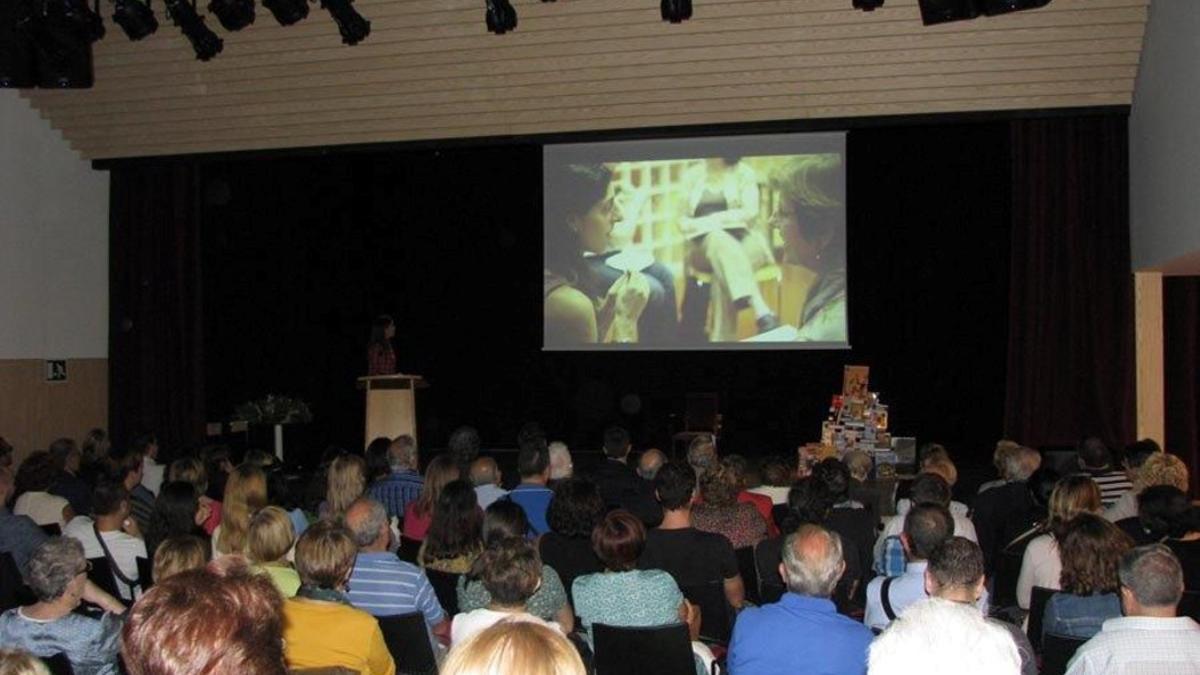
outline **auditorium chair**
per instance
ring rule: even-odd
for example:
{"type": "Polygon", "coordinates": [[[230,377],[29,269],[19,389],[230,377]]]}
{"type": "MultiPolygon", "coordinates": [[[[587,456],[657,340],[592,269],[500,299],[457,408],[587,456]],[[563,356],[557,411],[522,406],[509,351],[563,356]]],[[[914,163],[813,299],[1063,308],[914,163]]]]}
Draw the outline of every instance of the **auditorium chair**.
{"type": "Polygon", "coordinates": [[[771,604],[779,601],[786,591],[777,571],[778,561],[769,560],[772,556],[765,556],[761,553],[763,546],[772,540],[763,540],[754,547],[754,561],[759,594],[760,604],[771,604]]]}
{"type": "Polygon", "coordinates": [[[1024,553],[1024,547],[1014,550],[1005,549],[1000,552],[993,575],[993,586],[990,603],[994,607],[1008,607],[1016,604],[1016,588],[1024,553]]]}
{"type": "Polygon", "coordinates": [[[1031,595],[1030,608],[1027,625],[1027,635],[1036,654],[1042,652],[1042,630],[1045,608],[1048,601],[1057,591],[1041,587],[1033,587],[1031,595]]]}
{"type": "Polygon", "coordinates": [[[1184,592],[1178,607],[1177,616],[1186,616],[1191,618],[1195,621],[1200,622],[1200,591],[1188,590],[1184,592]]]}
{"type": "Polygon", "coordinates": [[[424,571],[448,619],[459,613],[459,608],[457,596],[457,581],[462,575],[435,570],[426,568],[424,571]]]}
{"type": "Polygon", "coordinates": [[[1069,662],[1079,647],[1088,641],[1086,638],[1077,638],[1059,635],[1050,633],[1044,636],[1042,643],[1042,664],[1041,675],[1064,675],[1069,662]]]}
{"type": "Polygon", "coordinates": [[[18,566],[9,552],[0,553],[0,612],[23,605],[32,604],[35,599],[30,589],[26,586],[18,566]]]}
{"type": "Polygon", "coordinates": [[[389,651],[396,664],[397,672],[406,675],[437,675],[438,665],[430,641],[428,631],[423,614],[418,612],[377,618],[389,651]]]}
{"type": "Polygon", "coordinates": [[[703,641],[727,644],[731,635],[733,620],[733,612],[725,596],[723,580],[708,583],[681,585],[681,591],[688,600],[700,608],[701,616],[700,636],[703,641]]]}
{"type": "Polygon", "coordinates": [[[123,600],[118,590],[117,582],[107,558],[104,557],[88,558],[89,568],[87,574],[88,579],[96,586],[118,600],[123,600]]]}
{"type": "Polygon", "coordinates": [[[616,627],[593,623],[594,662],[596,675],[695,675],[695,664],[687,626],[681,623],[655,627],[616,627]]]}
{"type": "Polygon", "coordinates": [[[138,579],[140,588],[143,593],[149,590],[153,585],[153,566],[149,559],[141,557],[135,559],[138,572],[138,579]]]}
{"type": "Polygon", "coordinates": [[[47,536],[54,537],[61,536],[62,532],[60,525],[52,523],[48,524],[42,525],[39,526],[47,536]]]}
{"type": "Polygon", "coordinates": [[[417,564],[417,557],[422,541],[409,538],[402,535],[400,541],[400,545],[397,551],[398,557],[402,560],[413,564],[417,564]]]}
{"type": "Polygon", "coordinates": [[[743,581],[746,600],[755,605],[762,604],[758,571],[756,567],[755,549],[752,545],[735,550],[739,571],[743,581]]]}
{"type": "Polygon", "coordinates": [[[69,659],[62,653],[58,653],[41,659],[52,675],[74,675],[73,668],[69,659]]]}

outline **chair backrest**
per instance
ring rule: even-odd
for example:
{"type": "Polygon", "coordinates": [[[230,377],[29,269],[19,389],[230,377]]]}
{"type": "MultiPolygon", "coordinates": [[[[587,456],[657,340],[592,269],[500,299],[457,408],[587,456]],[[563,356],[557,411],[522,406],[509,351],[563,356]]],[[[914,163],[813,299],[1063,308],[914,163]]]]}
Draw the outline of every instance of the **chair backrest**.
{"type": "Polygon", "coordinates": [[[703,638],[721,643],[727,643],[730,638],[732,627],[731,615],[732,611],[725,596],[723,582],[719,581],[702,584],[680,586],[684,596],[691,602],[699,607],[701,612],[701,624],[700,633],[703,638]]]}
{"type": "Polygon", "coordinates": [[[995,568],[993,589],[990,604],[995,607],[1004,607],[1016,604],[1016,589],[1024,552],[1023,548],[1011,550],[1005,549],[1000,552],[995,568]]]}
{"type": "Polygon", "coordinates": [[[1200,591],[1189,590],[1184,592],[1178,607],[1177,616],[1187,616],[1200,623],[1200,591]]]}
{"type": "Polygon", "coordinates": [[[1079,647],[1088,641],[1087,639],[1063,636],[1051,633],[1044,636],[1042,646],[1042,666],[1041,675],[1064,675],[1069,662],[1079,647]]]}
{"type": "Polygon", "coordinates": [[[656,627],[616,627],[593,623],[594,662],[596,675],[694,675],[695,667],[687,627],[683,623],[656,627]]]}
{"type": "Polygon", "coordinates": [[[48,524],[40,525],[40,528],[49,536],[62,536],[62,530],[60,525],[53,523],[48,524]]]}
{"type": "Polygon", "coordinates": [[[41,659],[52,675],[74,675],[73,667],[64,653],[58,653],[48,657],[45,657],[41,659]]]}
{"type": "Polygon", "coordinates": [[[153,566],[151,561],[147,558],[137,557],[135,560],[137,568],[139,585],[143,593],[149,590],[153,585],[153,566]]]}
{"type": "Polygon", "coordinates": [[[423,613],[415,612],[405,614],[378,618],[378,622],[389,650],[396,664],[397,671],[409,675],[436,675],[438,666],[429,638],[423,613]]]}
{"type": "Polygon", "coordinates": [[[778,529],[783,530],[785,521],[789,514],[789,509],[787,504],[779,504],[773,505],[771,513],[774,523],[778,529]]]}
{"type": "Polygon", "coordinates": [[[416,565],[419,551],[422,541],[409,538],[402,535],[399,547],[397,551],[398,557],[402,560],[416,565]]]}
{"type": "Polygon", "coordinates": [[[1056,591],[1042,587],[1033,587],[1031,597],[1027,628],[1027,635],[1036,653],[1042,653],[1042,628],[1046,605],[1049,599],[1056,591]]]}
{"type": "Polygon", "coordinates": [[[746,599],[755,605],[761,604],[759,577],[755,559],[755,549],[752,545],[735,550],[740,574],[744,584],[746,599]]]}
{"type": "Polygon", "coordinates": [[[447,617],[450,618],[459,613],[459,608],[457,596],[457,581],[461,575],[425,568],[425,573],[447,617]]]}
{"type": "Polygon", "coordinates": [[[761,604],[768,604],[778,602],[786,591],[778,572],[779,561],[776,556],[766,553],[768,545],[772,545],[772,540],[763,540],[754,547],[755,566],[761,604]]]}
{"type": "Polygon", "coordinates": [[[25,584],[19,568],[9,552],[0,553],[0,612],[30,603],[34,600],[33,595],[25,584]]]}
{"type": "Polygon", "coordinates": [[[117,589],[117,582],[107,558],[103,557],[89,558],[90,568],[87,574],[89,580],[98,587],[116,598],[120,599],[121,597],[117,589]]]}

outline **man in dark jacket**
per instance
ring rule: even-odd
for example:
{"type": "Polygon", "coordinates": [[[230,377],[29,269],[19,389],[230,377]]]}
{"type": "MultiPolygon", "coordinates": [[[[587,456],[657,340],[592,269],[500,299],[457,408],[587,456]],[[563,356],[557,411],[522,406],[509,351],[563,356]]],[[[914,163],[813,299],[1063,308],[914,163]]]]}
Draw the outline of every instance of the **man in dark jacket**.
{"type": "Polygon", "coordinates": [[[628,465],[627,461],[631,448],[628,432],[621,427],[611,427],[605,431],[604,446],[605,459],[591,473],[607,509],[621,508],[628,510],[640,519],[648,528],[656,526],[662,521],[662,511],[654,496],[652,484],[638,476],[634,467],[628,465]]]}

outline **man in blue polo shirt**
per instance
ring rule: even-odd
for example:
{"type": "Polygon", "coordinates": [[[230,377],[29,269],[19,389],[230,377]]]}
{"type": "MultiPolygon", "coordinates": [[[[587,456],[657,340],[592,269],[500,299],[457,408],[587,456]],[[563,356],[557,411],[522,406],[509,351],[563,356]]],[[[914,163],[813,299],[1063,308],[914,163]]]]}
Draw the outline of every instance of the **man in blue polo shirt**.
{"type": "Polygon", "coordinates": [[[540,437],[533,437],[522,440],[518,456],[518,471],[522,482],[509,493],[509,499],[522,507],[526,514],[533,535],[540,535],[549,531],[546,515],[553,493],[547,486],[550,474],[549,452],[545,439],[540,437]]]}
{"type": "Polygon", "coordinates": [[[729,649],[728,664],[731,674],[762,675],[803,673],[829,673],[860,674],[866,672],[868,650],[873,637],[873,632],[861,623],[839,614],[830,598],[845,569],[841,541],[838,535],[815,525],[805,525],[785,540],[780,572],[789,590],[778,603],[745,610],[738,616],[729,649]]]}

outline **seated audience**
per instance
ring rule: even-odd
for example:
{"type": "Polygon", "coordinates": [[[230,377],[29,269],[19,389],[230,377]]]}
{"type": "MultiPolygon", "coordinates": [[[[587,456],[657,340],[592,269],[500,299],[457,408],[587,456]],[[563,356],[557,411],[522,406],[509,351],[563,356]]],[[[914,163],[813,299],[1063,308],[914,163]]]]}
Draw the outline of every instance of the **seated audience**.
{"type": "Polygon", "coordinates": [[[527,621],[501,621],[465,641],[452,650],[440,669],[440,675],[498,675],[502,673],[518,673],[522,675],[586,675],[586,671],[577,649],[557,630],[527,621]]]}
{"type": "Polygon", "coordinates": [[[620,427],[611,427],[605,431],[603,446],[605,458],[592,472],[592,476],[607,509],[623,509],[632,513],[642,520],[644,526],[653,527],[661,521],[662,513],[653,495],[652,486],[638,475],[634,468],[628,465],[628,458],[632,447],[628,432],[620,427]]]}
{"type": "Polygon", "coordinates": [[[200,673],[237,673],[241,675],[286,675],[281,607],[282,600],[266,577],[249,572],[241,556],[228,556],[204,567],[184,571],[160,580],[132,609],[121,638],[122,655],[128,675],[192,675],[200,673]]]}
{"type": "Polygon", "coordinates": [[[296,546],[296,565],[302,584],[296,596],[285,601],[283,607],[285,652],[288,667],[293,669],[338,666],[357,671],[362,675],[392,675],[395,671],[395,665],[386,645],[380,628],[374,617],[352,606],[346,595],[346,586],[353,569],[357,548],[351,532],[343,525],[324,519],[310,527],[300,538],[296,546]]]}
{"type": "Polygon", "coordinates": [[[409,540],[423,541],[432,521],[434,509],[444,488],[447,484],[460,478],[460,470],[454,459],[448,454],[434,457],[427,466],[420,495],[416,500],[409,502],[404,511],[402,535],[409,540]]]}
{"type": "Polygon", "coordinates": [[[1190,502],[1182,491],[1166,486],[1159,486],[1155,489],[1172,491],[1158,517],[1162,522],[1153,524],[1155,530],[1163,533],[1162,543],[1170,549],[1181,563],[1184,573],[1185,590],[1200,590],[1200,510],[1190,502]]]}
{"type": "MultiPolygon", "coordinates": [[[[943,477],[952,492],[958,478],[957,468],[944,448],[937,444],[930,444],[925,450],[920,466],[922,474],[931,474],[943,477]]],[[[968,507],[961,502],[954,500],[949,502],[948,508],[957,521],[960,519],[967,520],[969,513],[968,507]]],[[[902,498],[897,500],[896,509],[897,515],[904,516],[913,503],[909,498],[902,498]]]]}
{"type": "Polygon", "coordinates": [[[699,477],[701,503],[696,503],[692,510],[692,524],[698,530],[719,534],[727,538],[735,549],[752,547],[768,535],[767,522],[754,505],[737,501],[740,488],[738,475],[734,467],[726,463],[719,463],[699,477]]]}
{"type": "Polygon", "coordinates": [[[213,531],[212,542],[214,558],[230,554],[244,554],[249,524],[252,515],[267,505],[267,486],[265,473],[258,467],[244,462],[235,469],[226,477],[222,507],[222,523],[213,531]]]}
{"type": "Polygon", "coordinates": [[[748,489],[750,493],[763,495],[769,498],[773,506],[787,504],[788,493],[793,483],[793,473],[784,458],[777,456],[772,456],[765,459],[762,464],[761,472],[764,484],[748,489]]]}
{"type": "Polygon", "coordinates": [[[868,675],[993,675],[1014,675],[1020,672],[1021,664],[1020,655],[1008,632],[988,621],[974,607],[938,598],[927,598],[913,604],[870,645],[868,675]]]}
{"type": "MultiPolygon", "coordinates": [[[[208,481],[208,489],[205,494],[212,499],[223,499],[228,478],[235,470],[232,460],[231,449],[225,445],[210,445],[202,448],[198,457],[203,463],[208,481]]],[[[322,493],[324,486],[324,474],[320,473],[322,493]]],[[[322,467],[328,467],[323,462],[322,467]]]]}
{"type": "Polygon", "coordinates": [[[15,481],[17,498],[13,506],[13,514],[20,516],[27,516],[40,526],[54,525],[63,528],[76,514],[66,499],[52,494],[48,491],[58,475],[58,468],[50,454],[45,451],[38,451],[29,455],[18,467],[15,481]]]}
{"type": "Polygon", "coordinates": [[[363,495],[366,489],[367,471],[365,459],[361,456],[350,454],[341,454],[331,463],[327,475],[325,499],[319,507],[318,514],[322,519],[339,520],[344,517],[346,509],[357,499],[363,495]]]}
{"type": "MultiPolygon", "coordinates": [[[[962,537],[952,537],[931,553],[925,573],[925,590],[929,596],[966,605],[976,606],[985,591],[985,578],[982,552],[978,545],[962,537]]],[[[1024,631],[1015,624],[1000,620],[988,619],[989,623],[1006,630],[1012,638],[1020,656],[1022,675],[1038,675],[1038,661],[1031,644],[1024,631]]]]}
{"type": "Polygon", "coordinates": [[[488,605],[457,614],[454,618],[451,630],[451,645],[457,645],[500,621],[524,621],[538,623],[562,632],[563,628],[559,624],[546,621],[527,611],[527,605],[542,583],[542,565],[533,543],[521,536],[493,540],[476,560],[469,574],[481,582],[489,597],[488,605]]]}
{"type": "Polygon", "coordinates": [[[162,541],[156,549],[153,557],[152,578],[155,584],[160,583],[170,577],[185,571],[203,568],[210,562],[211,546],[208,542],[196,536],[186,535],[172,537],[162,541]]]}
{"type": "Polygon", "coordinates": [[[410,435],[404,434],[391,441],[386,450],[387,473],[373,481],[367,489],[367,496],[384,505],[390,518],[403,519],[407,505],[419,499],[423,489],[423,479],[419,472],[419,455],[415,439],[410,435]]]}
{"type": "MultiPolygon", "coordinates": [[[[574,629],[574,614],[561,579],[555,570],[543,561],[541,567],[539,588],[527,599],[524,611],[547,621],[555,621],[567,634],[574,629]]],[[[528,523],[524,510],[512,501],[498,501],[489,506],[485,513],[482,529],[483,545],[488,547],[504,539],[525,537],[528,530],[528,523]]],[[[467,574],[459,578],[457,584],[457,594],[460,613],[489,606],[492,600],[486,586],[475,572],[481,568],[478,561],[467,574]]]]}
{"type": "Polygon", "coordinates": [[[48,491],[52,494],[66,499],[76,515],[85,515],[92,513],[91,497],[92,487],[79,477],[82,461],[82,452],[72,438],[60,438],[50,443],[49,452],[58,472],[48,491]]]}
{"type": "Polygon", "coordinates": [[[548,447],[550,464],[550,485],[551,487],[559,481],[572,477],[574,472],[572,456],[567,445],[560,441],[550,442],[548,447]]]}
{"type": "Polygon", "coordinates": [[[50,671],[43,662],[25,651],[0,648],[0,675],[51,675],[50,671]]]}
{"type": "Polygon", "coordinates": [[[910,509],[918,505],[937,505],[947,509],[951,514],[953,525],[953,535],[962,536],[973,541],[978,539],[975,529],[970,519],[963,515],[954,514],[951,508],[951,485],[938,473],[927,472],[919,475],[912,483],[910,491],[911,507],[907,505],[902,509],[898,507],[897,514],[888,521],[874,543],[873,550],[873,566],[876,571],[887,576],[895,576],[904,572],[904,552],[900,545],[899,536],[905,525],[905,516],[910,509]]]}
{"type": "Polygon", "coordinates": [[[1062,562],[1061,587],[1062,591],[1051,596],[1046,605],[1043,621],[1043,633],[1078,638],[1089,638],[1099,631],[1102,624],[1106,619],[1120,616],[1121,608],[1117,592],[1119,584],[1118,567],[1122,555],[1132,547],[1132,541],[1116,527],[1099,516],[1085,513],[1077,516],[1066,524],[1059,548],[1062,562]]]}
{"type": "Polygon", "coordinates": [[[1015,463],[1014,460],[1018,453],[1020,444],[1008,439],[1002,439],[997,442],[993,452],[992,463],[999,475],[998,479],[987,481],[981,484],[977,490],[977,496],[989,490],[1005,485],[1013,480],[1011,470],[1015,463]]]}
{"type": "Polygon", "coordinates": [[[222,502],[208,497],[208,478],[204,463],[193,457],[187,457],[175,461],[170,466],[168,472],[168,480],[172,482],[184,481],[192,484],[195,489],[200,504],[208,510],[208,518],[202,525],[205,535],[210,537],[221,521],[222,502]]]}
{"type": "Polygon", "coordinates": [[[1035,449],[1017,446],[1001,454],[998,449],[999,459],[1002,463],[1003,482],[976,495],[972,519],[987,568],[990,573],[1001,552],[1007,545],[1033,526],[1038,517],[1027,482],[1030,476],[1040,467],[1041,456],[1035,449]]]}
{"type": "Polygon", "coordinates": [[[1200,627],[1190,618],[1176,616],[1176,609],[1183,593],[1183,572],[1179,561],[1162,545],[1149,545],[1130,550],[1122,556],[1119,567],[1120,595],[1123,616],[1107,619],[1097,634],[1077,650],[1068,667],[1068,675],[1089,675],[1135,673],[1162,673],[1193,674],[1200,673],[1200,627]]]}
{"type": "Polygon", "coordinates": [[[698,530],[693,524],[692,513],[698,497],[695,472],[690,465],[676,461],[664,465],[655,480],[655,492],[664,513],[661,525],[646,534],[644,548],[637,562],[638,568],[644,570],[661,570],[667,572],[681,589],[713,583],[722,583],[725,597],[733,609],[740,609],[744,602],[745,590],[734,549],[727,538],[719,534],[698,530]]]}
{"type": "Polygon", "coordinates": [[[389,437],[381,436],[374,439],[367,444],[364,453],[364,457],[366,464],[366,475],[368,488],[380,479],[386,477],[390,472],[387,455],[387,451],[392,441],[389,437]]]}
{"type": "Polygon", "coordinates": [[[848,467],[842,462],[829,457],[813,466],[811,477],[825,489],[821,492],[828,497],[828,510],[821,512],[822,520],[815,523],[838,533],[843,540],[844,550],[858,557],[848,561],[852,579],[861,579],[864,585],[871,567],[871,557],[879,521],[873,510],[867,508],[861,503],[851,499],[849,490],[851,479],[848,467]]]}
{"type": "Polygon", "coordinates": [[[107,477],[110,482],[122,484],[129,493],[131,512],[140,532],[145,532],[148,528],[154,505],[155,495],[142,484],[144,461],[143,454],[133,449],[113,450],[108,457],[107,477]]]}
{"type": "Polygon", "coordinates": [[[469,476],[471,482],[474,486],[480,508],[485,510],[494,502],[508,495],[508,491],[501,488],[502,474],[495,459],[488,457],[479,457],[470,465],[469,476]]]}
{"type": "Polygon", "coordinates": [[[553,494],[552,490],[547,486],[550,474],[549,454],[544,438],[539,436],[526,439],[518,453],[518,471],[521,481],[508,495],[509,499],[524,508],[533,535],[540,535],[550,530],[546,520],[546,511],[553,494]]]}
{"type": "Polygon", "coordinates": [[[106,431],[100,428],[92,428],[85,436],[81,445],[82,459],[79,475],[88,485],[93,487],[97,485],[102,476],[108,455],[111,449],[110,439],[106,431]]]}
{"type": "Polygon", "coordinates": [[[738,616],[729,649],[728,665],[731,674],[778,675],[803,672],[840,673],[862,673],[865,668],[867,651],[873,637],[872,632],[860,623],[838,614],[830,598],[845,569],[845,564],[839,536],[815,525],[804,525],[796,532],[787,536],[779,569],[788,591],[778,603],[745,610],[738,616]]]}
{"type": "Polygon", "coordinates": [[[1171,514],[1191,507],[1191,502],[1183,491],[1170,485],[1158,485],[1145,488],[1137,495],[1138,515],[1132,518],[1124,518],[1114,523],[1131,538],[1136,546],[1162,542],[1168,535],[1169,528],[1168,518],[1171,514]]]}
{"type": "Polygon", "coordinates": [[[275,506],[267,506],[253,515],[250,521],[247,536],[246,556],[255,571],[266,574],[270,578],[284,598],[293,597],[299,589],[300,583],[299,575],[287,558],[295,543],[296,538],[291,520],[282,508],[275,506]]]}
{"type": "Polygon", "coordinates": [[[146,546],[132,517],[129,494],[121,485],[106,483],[97,488],[93,497],[95,520],[85,516],[77,516],[65,529],[63,535],[76,539],[82,544],[86,558],[106,558],[113,574],[115,585],[121,598],[128,601],[141,594],[137,558],[148,558],[146,546]]]}
{"type": "Polygon", "coordinates": [[[47,539],[46,535],[30,517],[9,512],[7,508],[8,501],[14,490],[14,479],[11,469],[4,465],[0,469],[0,553],[10,553],[20,571],[24,572],[30,557],[37,546],[47,539]]]}
{"type": "Polygon", "coordinates": [[[571,591],[574,580],[579,576],[600,572],[603,568],[591,545],[591,532],[604,516],[604,503],[595,484],[587,479],[569,478],[554,487],[554,494],[547,511],[547,522],[551,530],[538,539],[538,545],[540,556],[545,564],[554,568],[567,592],[568,602],[572,603],[571,591]]]}
{"type": "Polygon", "coordinates": [[[418,563],[423,568],[454,574],[464,574],[470,570],[473,563],[482,548],[481,528],[482,524],[482,513],[478,507],[474,489],[464,480],[454,480],[444,486],[433,509],[433,519],[418,553],[418,563]]]}
{"type": "Polygon", "coordinates": [[[107,612],[97,619],[73,612],[83,599],[90,600],[86,575],[88,568],[82,545],[76,540],[68,537],[53,537],[40,544],[29,559],[26,583],[37,599],[33,605],[11,609],[0,615],[0,645],[22,649],[43,658],[61,653],[69,660],[75,675],[117,675],[122,623],[120,616],[107,612]]]}
{"type": "Polygon", "coordinates": [[[1065,532],[1066,525],[1078,515],[1086,513],[1097,514],[1101,510],[1100,494],[1097,486],[1088,476],[1077,476],[1064,477],[1058,481],[1050,498],[1047,518],[1042,528],[1042,533],[1031,540],[1024,551],[1016,592],[1018,605],[1023,609],[1029,609],[1033,586],[1055,590],[1059,590],[1062,565],[1058,544],[1065,532]]]}
{"type": "Polygon", "coordinates": [[[152,558],[158,545],[164,540],[171,537],[189,535],[204,536],[203,524],[208,521],[210,514],[208,505],[200,501],[197,490],[192,483],[181,481],[169,481],[161,485],[147,529],[144,534],[146,552],[152,558]]]}
{"type": "Polygon", "coordinates": [[[1112,467],[1112,453],[1106,444],[1100,439],[1093,437],[1082,440],[1077,448],[1078,462],[1082,473],[1089,476],[1096,482],[1101,494],[1101,501],[1105,508],[1113,506],[1124,493],[1132,489],[1132,483],[1124,471],[1112,467]]]}
{"type": "MultiPolygon", "coordinates": [[[[913,507],[905,517],[904,529],[900,538],[907,562],[904,574],[893,577],[878,577],[872,580],[866,589],[866,611],[864,621],[870,628],[883,629],[898,616],[902,615],[907,607],[925,597],[925,574],[929,557],[935,549],[953,536],[953,520],[946,507],[938,504],[923,504],[913,507]]],[[[978,601],[979,610],[985,614],[989,608],[986,590],[978,601]]]]}
{"type": "Polygon", "coordinates": [[[1125,473],[1133,488],[1126,492],[1114,503],[1105,510],[1104,517],[1112,522],[1137,516],[1137,495],[1147,487],[1155,485],[1176,485],[1187,491],[1187,470],[1181,461],[1177,468],[1157,443],[1151,439],[1143,439],[1126,446],[1123,463],[1125,473]],[[1143,467],[1150,458],[1157,458],[1151,467],[1147,468],[1144,476],[1143,467]],[[1180,469],[1183,477],[1182,486],[1178,485],[1180,469]]]}
{"type": "Polygon", "coordinates": [[[651,482],[653,481],[662,467],[667,461],[665,454],[660,450],[656,448],[651,448],[640,455],[639,459],[637,473],[644,480],[651,482]]]}

